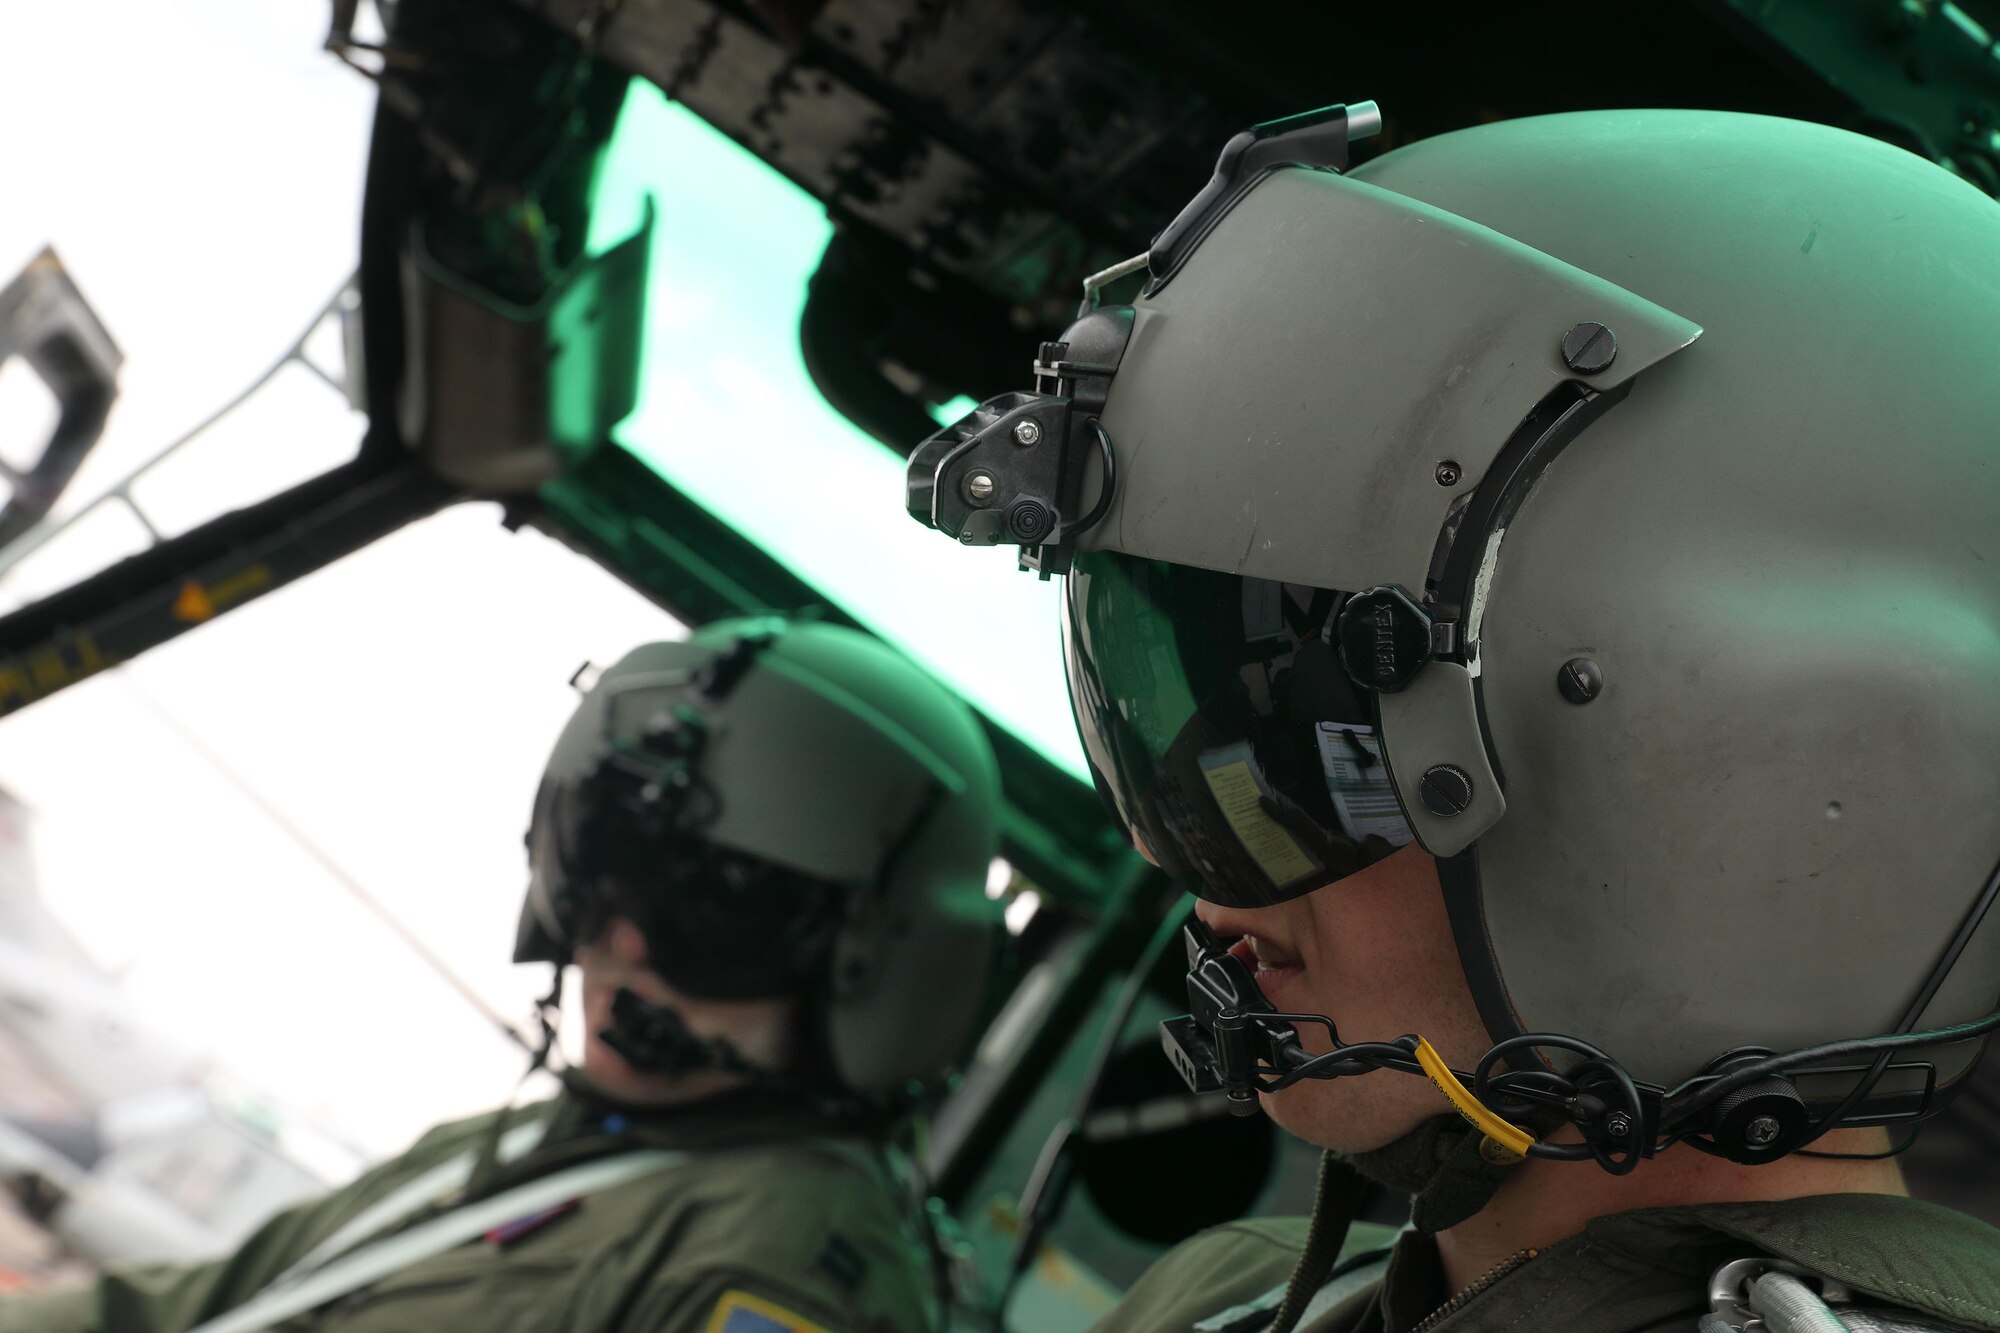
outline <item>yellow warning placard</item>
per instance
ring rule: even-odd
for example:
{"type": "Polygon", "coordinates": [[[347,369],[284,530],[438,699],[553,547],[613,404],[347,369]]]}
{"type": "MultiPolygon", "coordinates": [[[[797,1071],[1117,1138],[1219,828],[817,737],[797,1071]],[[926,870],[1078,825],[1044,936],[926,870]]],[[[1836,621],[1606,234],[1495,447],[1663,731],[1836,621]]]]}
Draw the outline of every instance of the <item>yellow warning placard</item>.
{"type": "Polygon", "coordinates": [[[242,568],[205,586],[197,580],[191,579],[185,582],[170,609],[174,617],[186,623],[199,624],[211,619],[235,603],[261,592],[272,583],[272,572],[267,565],[253,564],[242,568]]]}
{"type": "Polygon", "coordinates": [[[1314,872],[1317,868],[1290,834],[1262,807],[1262,793],[1256,776],[1247,757],[1210,766],[1204,760],[1203,773],[1222,814],[1250,856],[1271,879],[1274,885],[1285,885],[1314,872]]]}

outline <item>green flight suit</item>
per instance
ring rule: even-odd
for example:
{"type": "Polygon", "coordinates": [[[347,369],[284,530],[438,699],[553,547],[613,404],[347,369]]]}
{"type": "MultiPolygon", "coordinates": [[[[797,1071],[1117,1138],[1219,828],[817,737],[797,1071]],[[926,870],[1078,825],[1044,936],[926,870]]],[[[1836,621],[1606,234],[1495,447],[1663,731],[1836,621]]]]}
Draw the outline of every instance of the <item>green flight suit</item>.
{"type": "MultiPolygon", "coordinates": [[[[744,1091],[667,1112],[630,1116],[576,1093],[505,1113],[508,1127],[545,1116],[550,1129],[527,1154],[497,1169],[470,1192],[485,1197],[564,1167],[633,1146],[687,1151],[686,1160],[593,1193],[516,1237],[473,1240],[278,1328],[338,1333],[769,1333],[795,1328],[833,1333],[907,1333],[936,1327],[932,1265],[886,1172],[862,1139],[832,1143],[830,1123],[810,1108],[768,1093],[744,1091]]],[[[82,1288],[0,1301],[0,1333],[179,1333],[244,1302],[364,1209],[416,1177],[481,1146],[494,1122],[490,1115],[433,1129],[405,1153],[332,1194],[277,1215],[232,1255],[198,1266],[148,1266],[115,1271],[82,1288]]]]}
{"type": "MultiPolygon", "coordinates": [[[[1594,1220],[1581,1233],[1503,1266],[1454,1300],[1448,1297],[1433,1240],[1412,1230],[1394,1237],[1387,1266],[1358,1264],[1351,1293],[1299,1326],[1299,1333],[1457,1333],[1540,1330],[1580,1333],[1692,1332],[1707,1308],[1707,1279],[1726,1261],[1756,1255],[1789,1260],[1845,1282],[1859,1292],[1961,1328],[2000,1333],[2000,1231],[1962,1214],[1906,1198],[1845,1193],[1778,1202],[1718,1204],[1630,1211],[1594,1220]]],[[[1246,1308],[1234,1319],[1215,1318],[1234,1307],[1248,1307],[1284,1284],[1304,1242],[1307,1220],[1253,1219],[1212,1229],[1178,1246],[1147,1272],[1091,1333],[1190,1333],[1249,1333],[1267,1326],[1276,1301],[1259,1312],[1246,1308]]],[[[1390,1238],[1379,1228],[1357,1228],[1344,1253],[1342,1267],[1390,1238]]]]}

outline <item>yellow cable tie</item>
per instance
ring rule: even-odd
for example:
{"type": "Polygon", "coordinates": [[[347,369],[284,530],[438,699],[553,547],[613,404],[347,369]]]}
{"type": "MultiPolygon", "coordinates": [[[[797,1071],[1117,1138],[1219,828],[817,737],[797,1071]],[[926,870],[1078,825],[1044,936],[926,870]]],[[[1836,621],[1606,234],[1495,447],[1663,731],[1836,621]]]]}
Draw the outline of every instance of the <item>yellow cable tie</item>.
{"type": "Polygon", "coordinates": [[[1489,1157],[1498,1156],[1507,1161],[1516,1161],[1526,1157],[1528,1150],[1536,1141],[1533,1135],[1499,1116],[1476,1099],[1427,1039],[1418,1036],[1414,1055],[1424,1071],[1464,1119],[1484,1134],[1497,1154],[1489,1153],[1489,1157]]]}

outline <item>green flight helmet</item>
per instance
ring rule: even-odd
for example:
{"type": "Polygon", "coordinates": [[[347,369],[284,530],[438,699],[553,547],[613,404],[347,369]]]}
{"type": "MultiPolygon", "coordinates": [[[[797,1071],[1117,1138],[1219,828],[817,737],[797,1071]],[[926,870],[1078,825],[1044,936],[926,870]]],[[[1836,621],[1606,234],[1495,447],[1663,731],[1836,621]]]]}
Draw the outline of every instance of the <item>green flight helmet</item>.
{"type": "Polygon", "coordinates": [[[685,995],[716,1000],[801,996],[822,1064],[843,1090],[885,1103],[941,1078],[961,1054],[982,1014],[998,937],[998,908],[983,891],[998,844],[999,778],[993,751],[968,706],[880,640],[843,626],[762,618],[709,623],[683,641],[641,645],[598,676],[558,739],[537,793],[528,840],[530,879],[515,960],[564,963],[614,915],[628,916],[646,935],[652,967],[685,995]]]}
{"type": "Polygon", "coordinates": [[[1642,110],[1564,114],[1485,125],[1402,146],[1352,171],[1276,140],[1252,174],[1224,159],[1211,186],[1153,246],[1147,290],[1129,307],[1091,309],[1036,361],[1037,392],[993,400],[912,455],[911,510],[967,544],[1010,539],[1021,418],[1069,450],[1043,477],[1049,521],[1013,526],[1028,566],[1067,574],[1065,650],[1078,725],[1100,790],[1143,848],[1213,902],[1254,907],[1318,889],[1415,839],[1437,858],[1459,954],[1504,1067],[1591,1068],[1603,1089],[1623,1078],[1646,1142],[1687,1134],[1742,1161],[1772,1160],[1836,1123],[1892,1123],[1936,1111],[1978,1058],[2000,989],[2000,699],[2000,207],[1938,166],[1881,142],[1817,125],[1740,114],[1642,110]]]}

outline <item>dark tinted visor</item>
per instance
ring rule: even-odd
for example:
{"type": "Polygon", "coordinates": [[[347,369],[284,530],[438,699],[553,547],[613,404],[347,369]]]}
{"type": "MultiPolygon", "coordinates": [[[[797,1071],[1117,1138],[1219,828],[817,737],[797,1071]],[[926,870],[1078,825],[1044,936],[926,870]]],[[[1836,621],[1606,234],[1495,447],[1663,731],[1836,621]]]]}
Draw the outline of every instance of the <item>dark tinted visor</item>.
{"type": "Polygon", "coordinates": [[[1383,759],[1372,695],[1356,688],[1340,663],[1333,630],[1348,593],[1230,575],[1114,553],[1078,553],[1065,590],[1064,649],[1073,711],[1096,784],[1141,850],[1200,897],[1223,906],[1260,906],[1295,897],[1350,875],[1412,840],[1383,759]]]}

